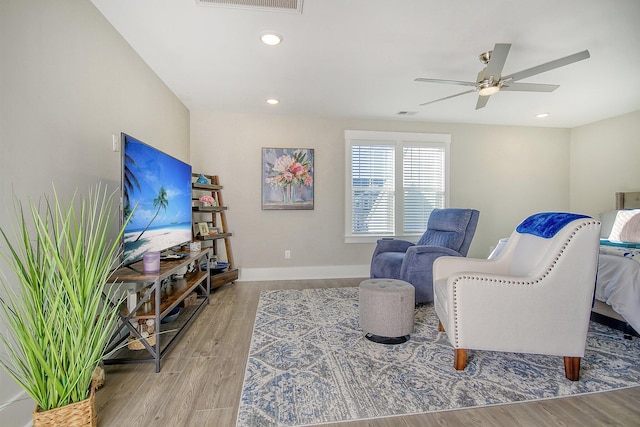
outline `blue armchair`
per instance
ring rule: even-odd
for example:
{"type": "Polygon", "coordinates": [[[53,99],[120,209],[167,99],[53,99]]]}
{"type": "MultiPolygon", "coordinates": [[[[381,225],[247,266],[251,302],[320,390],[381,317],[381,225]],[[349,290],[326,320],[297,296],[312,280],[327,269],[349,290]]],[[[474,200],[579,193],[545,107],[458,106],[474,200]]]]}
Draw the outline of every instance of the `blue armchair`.
{"type": "Polygon", "coordinates": [[[434,300],[433,291],[432,270],[434,260],[441,256],[451,256],[466,257],[477,226],[479,211],[472,209],[449,208],[447,209],[434,209],[429,218],[426,230],[416,245],[408,241],[388,239],[378,240],[377,245],[372,257],[370,273],[371,278],[387,278],[403,280],[412,284],[416,290],[415,299],[416,303],[430,302],[434,300]]]}

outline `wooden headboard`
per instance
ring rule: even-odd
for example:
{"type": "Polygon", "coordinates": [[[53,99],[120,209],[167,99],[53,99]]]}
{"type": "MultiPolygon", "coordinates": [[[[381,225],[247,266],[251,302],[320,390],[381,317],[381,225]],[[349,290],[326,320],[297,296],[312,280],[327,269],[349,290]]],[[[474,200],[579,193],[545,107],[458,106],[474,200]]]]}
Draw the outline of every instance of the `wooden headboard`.
{"type": "Polygon", "coordinates": [[[616,210],[625,209],[633,209],[640,208],[640,192],[616,192],[615,196],[616,200],[616,210]]]}

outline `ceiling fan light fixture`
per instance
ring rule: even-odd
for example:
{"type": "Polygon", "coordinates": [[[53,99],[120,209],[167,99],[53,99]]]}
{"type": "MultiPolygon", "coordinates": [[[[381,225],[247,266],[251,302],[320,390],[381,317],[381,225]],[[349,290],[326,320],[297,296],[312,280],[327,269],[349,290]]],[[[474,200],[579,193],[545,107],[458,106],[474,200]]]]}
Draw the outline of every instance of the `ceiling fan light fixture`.
{"type": "Polygon", "coordinates": [[[549,116],[551,114],[547,112],[542,112],[544,113],[539,113],[534,116],[537,118],[544,118],[549,116]]]}
{"type": "Polygon", "coordinates": [[[266,103],[270,105],[275,105],[279,104],[280,101],[278,99],[272,98],[270,98],[266,100],[266,103]]]}
{"type": "Polygon", "coordinates": [[[480,96],[489,96],[495,94],[500,91],[500,86],[498,85],[491,85],[487,86],[484,86],[480,88],[479,93],[480,96]]]}

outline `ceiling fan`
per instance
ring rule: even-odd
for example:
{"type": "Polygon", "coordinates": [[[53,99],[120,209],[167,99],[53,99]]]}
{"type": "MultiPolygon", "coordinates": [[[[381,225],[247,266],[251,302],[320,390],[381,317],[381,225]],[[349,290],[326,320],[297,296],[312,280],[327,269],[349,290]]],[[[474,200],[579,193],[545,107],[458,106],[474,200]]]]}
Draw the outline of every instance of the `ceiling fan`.
{"type": "Polygon", "coordinates": [[[517,81],[591,57],[587,49],[583,51],[518,72],[505,76],[501,75],[511,44],[496,43],[493,50],[485,52],[479,55],[479,60],[487,66],[479,72],[475,82],[422,78],[416,78],[415,81],[437,83],[453,84],[472,87],[472,89],[453,95],[420,104],[422,106],[474,92],[479,94],[475,110],[485,107],[491,95],[504,91],[551,92],[560,86],[556,85],[527,83],[517,83],[517,81]]]}

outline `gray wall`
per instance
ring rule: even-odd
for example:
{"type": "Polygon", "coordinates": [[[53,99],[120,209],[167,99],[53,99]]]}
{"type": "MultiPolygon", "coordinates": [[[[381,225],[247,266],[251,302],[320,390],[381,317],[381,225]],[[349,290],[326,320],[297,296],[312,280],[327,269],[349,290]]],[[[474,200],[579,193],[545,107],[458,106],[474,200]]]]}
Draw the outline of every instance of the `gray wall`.
{"type": "Polygon", "coordinates": [[[496,126],[463,124],[356,120],[196,111],[191,113],[191,156],[194,170],[220,175],[223,185],[229,225],[234,234],[232,245],[241,280],[360,276],[366,274],[373,248],[372,244],[344,244],[344,236],[345,129],[447,133],[451,133],[451,206],[476,208],[481,212],[479,225],[468,256],[486,257],[499,238],[508,236],[516,225],[530,213],[548,210],[569,210],[596,216],[603,210],[613,209],[615,191],[640,191],[640,143],[640,111],[571,129],[496,126]],[[315,209],[311,211],[261,211],[261,147],[298,147],[315,149],[315,209]],[[286,249],[291,250],[291,259],[283,258],[286,249]]]}
{"type": "MultiPolygon", "coordinates": [[[[45,192],[50,192],[52,183],[63,196],[70,195],[77,187],[81,192],[101,180],[115,191],[120,181],[120,153],[112,151],[112,135],[124,131],[185,161],[189,161],[189,111],[139,57],[89,1],[38,1],[2,0],[0,4],[0,206],[0,226],[7,227],[7,215],[13,192],[21,198],[37,198],[45,192]]],[[[0,426],[19,426],[29,424],[34,404],[0,369],[0,426]]]]}
{"type": "Polygon", "coordinates": [[[586,125],[571,130],[570,197],[570,205],[573,210],[591,215],[615,208],[615,192],[626,191],[640,191],[640,111],[631,113],[586,125]]]}
{"type": "Polygon", "coordinates": [[[563,129],[390,121],[376,121],[191,111],[191,157],[194,170],[219,175],[224,186],[225,203],[229,206],[227,217],[233,235],[232,244],[236,263],[240,268],[241,280],[337,276],[368,274],[368,267],[374,244],[344,244],[345,129],[451,133],[451,206],[476,208],[481,211],[479,224],[469,256],[486,257],[499,238],[509,236],[516,225],[530,213],[546,210],[567,210],[569,206],[569,130],[563,129]],[[315,148],[315,209],[311,211],[261,211],[261,147],[315,148]],[[291,250],[291,259],[283,258],[285,249],[291,250]]]}

